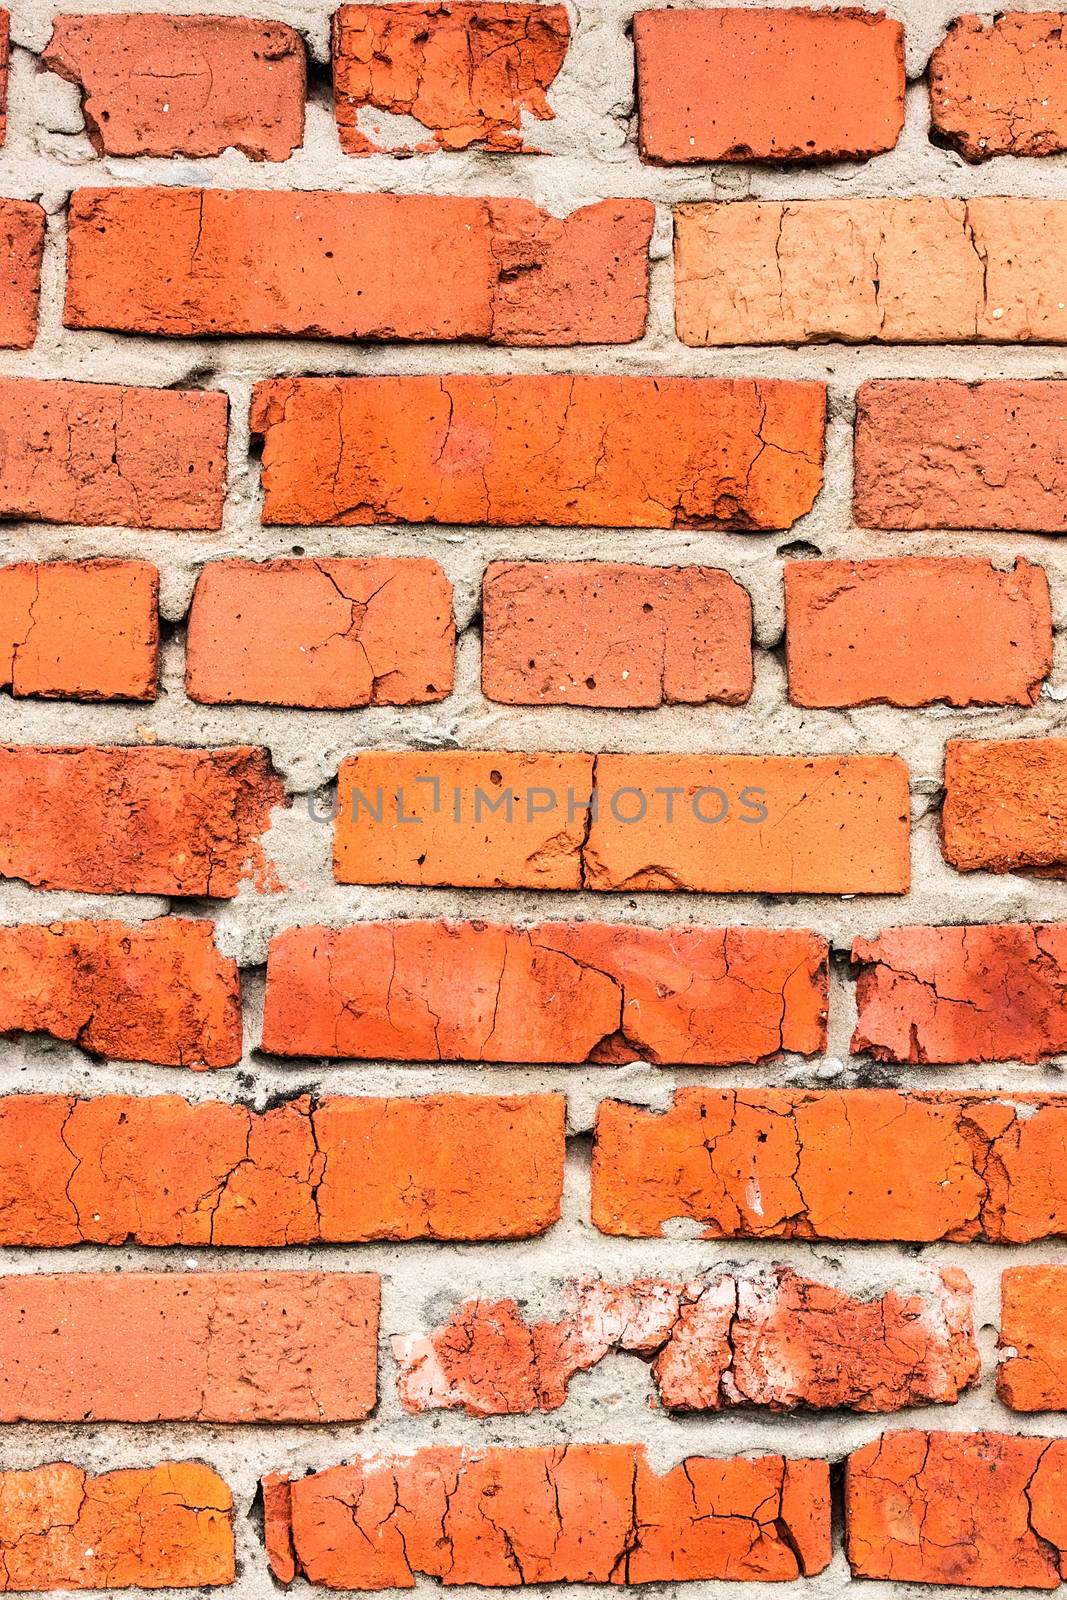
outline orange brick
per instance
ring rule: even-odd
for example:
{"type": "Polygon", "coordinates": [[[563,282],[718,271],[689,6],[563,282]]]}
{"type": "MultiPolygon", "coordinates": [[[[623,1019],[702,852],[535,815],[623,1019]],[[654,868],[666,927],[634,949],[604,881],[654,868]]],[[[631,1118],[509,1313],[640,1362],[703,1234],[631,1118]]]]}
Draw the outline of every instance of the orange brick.
{"type": "Polygon", "coordinates": [[[0,1277],[0,1420],[81,1423],[187,1421],[227,1423],[360,1421],[375,1408],[379,1279],[375,1274],[291,1272],[259,1273],[75,1273],[0,1277]]]}
{"type": "Polygon", "coordinates": [[[232,1494],[222,1479],[205,1464],[191,1462],[165,1462],[153,1468],[121,1470],[93,1476],[64,1461],[25,1471],[0,1471],[0,1541],[5,1555],[0,1567],[0,1592],[35,1592],[63,1589],[189,1588],[233,1583],[235,1575],[232,1494]]]}
{"type": "Polygon", "coordinates": [[[767,345],[818,342],[1067,342],[1067,300],[1061,306],[1051,263],[1067,250],[1067,204],[1053,200],[992,197],[958,200],[939,197],[694,203],[675,210],[676,321],[679,338],[688,345],[767,345]]]}
{"type": "Polygon", "coordinates": [[[18,563],[0,568],[0,684],[15,695],[86,700],[117,699],[153,700],[156,696],[159,638],[157,569],[146,562],[99,559],[75,562],[18,563]]]}
{"type": "Polygon", "coordinates": [[[991,381],[968,384],[952,380],[881,380],[862,385],[857,394],[854,517],[861,526],[896,528],[950,528],[1057,532],[1067,530],[1067,514],[1058,495],[1048,490],[1067,470],[1067,385],[1054,381],[991,381]]]}
{"type": "Polygon", "coordinates": [[[955,18],[929,61],[931,135],[975,163],[1000,155],[1039,156],[1067,151],[1067,42],[1063,37],[1065,14],[1047,11],[998,13],[989,25],[973,14],[955,18]]]}
{"type": "Polygon", "coordinates": [[[0,1033],[45,1033],[108,1059],[200,1068],[232,1066],[242,1058],[241,984],[236,963],[217,952],[212,922],[167,917],[132,926],[117,922],[70,922],[0,928],[0,1033]]]}
{"type": "Polygon", "coordinates": [[[450,0],[436,4],[341,5],[333,16],[332,48],[335,109],[342,149],[357,156],[383,150],[399,153],[448,149],[530,150],[522,135],[523,113],[544,121],[553,117],[546,95],[563,62],[570,36],[568,15],[563,5],[450,0]],[[398,143],[368,108],[413,118],[427,128],[430,138],[398,143]]]}
{"type": "Polygon", "coordinates": [[[80,1100],[58,1095],[15,1095],[0,1100],[0,1243],[53,1247],[76,1243],[254,1247],[408,1239],[501,1239],[534,1237],[558,1221],[563,1178],[565,1102],[560,1095],[485,1097],[458,1095],[416,1099],[336,1098],[291,1100],[261,1113],[239,1104],[210,1102],[192,1105],[175,1096],[105,1096],[80,1100]]]}
{"type": "Polygon", "coordinates": [[[264,523],[319,524],[416,523],[649,527],[788,527],[811,508],[822,482],[825,392],[821,383],[538,375],[503,377],[404,377],[270,380],[255,386],[251,428],[264,438],[264,523]]]}
{"type": "Polygon", "coordinates": [[[1023,1266],[1011,1267],[1002,1274],[999,1348],[1005,1352],[997,1371],[997,1394],[1002,1403],[1021,1413],[1067,1408],[1067,1269],[1062,1266],[1023,1266]]]}
{"type": "Polygon", "coordinates": [[[1067,1182],[1060,1150],[1067,1133],[1067,1097],[855,1090],[827,1091],[678,1089],[671,1111],[661,1114],[609,1100],[599,1104],[593,1160],[593,1221],[602,1232],[633,1237],[660,1236],[665,1222],[681,1217],[705,1224],[707,1238],[782,1238],[926,1242],[940,1239],[1015,1242],[1062,1235],[1067,1229],[1067,1182]]]}
{"type": "Polygon", "coordinates": [[[1044,877],[1067,877],[1067,739],[1047,738],[1003,742],[950,740],[946,747],[944,784],[945,797],[941,815],[944,858],[960,871],[982,870],[996,872],[1032,871],[1044,877]]]}
{"type": "Polygon", "coordinates": [[[442,196],[143,187],[77,190],[70,199],[66,326],[186,336],[269,334],[375,340],[478,340],[511,345],[558,345],[633,342],[645,331],[648,293],[648,250],[655,208],[642,200],[606,200],[573,212],[562,221],[523,199],[480,199],[442,196]],[[397,272],[397,262],[411,263],[413,270],[397,272]]]}
{"type": "Polygon", "coordinates": [[[827,952],[825,941],[806,931],[736,928],[675,927],[663,930],[614,924],[551,922],[524,928],[480,922],[400,921],[388,923],[361,922],[337,931],[319,927],[293,928],[276,935],[269,946],[262,1049],[277,1055],[360,1059],[558,1063],[644,1061],[719,1064],[764,1061],[785,1050],[809,1055],[826,1048],[827,952]]]}
{"type": "Polygon", "coordinates": [[[82,87],[86,129],[96,152],[116,156],[216,156],[232,146],[254,160],[284,161],[302,141],[306,84],[304,43],[297,32],[284,24],[214,16],[172,16],[137,14],[59,15],[41,62],[45,68],[82,87]]]}
{"type": "Polygon", "coordinates": [[[166,529],[216,529],[221,527],[229,404],[224,393],[153,389],[33,379],[0,379],[0,516],[33,521],[166,529]]]}
{"type": "Polygon", "coordinates": [[[848,1457],[845,1493],[848,1560],[854,1577],[950,1585],[1056,1588],[1067,1567],[1067,1524],[1063,1495],[1067,1442],[994,1433],[932,1433],[909,1431],[886,1434],[848,1457]]]}
{"type": "MultiPolygon", "coordinates": [[[[28,348],[34,344],[37,329],[40,276],[45,232],[45,214],[41,206],[34,202],[0,199],[0,348],[28,348]]],[[[0,32],[0,108],[4,101],[6,77],[7,13],[3,12],[0,32]]],[[[0,110],[0,144],[3,143],[3,114],[0,110]]]]}
{"type": "Polygon", "coordinates": [[[896,928],[853,943],[852,962],[860,968],[857,989],[858,1024],[850,1048],[885,1061],[934,1064],[1000,1060],[1035,1062],[1067,1050],[1067,1009],[1063,1003],[1067,980],[1067,924],[1014,924],[896,928]]]}
{"type": "MultiPolygon", "coordinates": [[[[694,1456],[660,1476],[648,1463],[642,1446],[574,1444],[530,1449],[430,1447],[413,1454],[368,1456],[288,1483],[288,1528],[279,1519],[272,1530],[284,1573],[289,1564],[312,1584],[357,1589],[410,1588],[419,1573],[464,1584],[496,1587],[557,1582],[627,1584],[707,1578],[785,1580],[822,1571],[830,1559],[829,1473],[825,1462],[772,1457],[724,1459],[694,1456]]],[[[286,1480],[276,1474],[264,1487],[276,1491],[286,1480]]]]}
{"type": "Polygon", "coordinates": [[[487,698],[507,704],[565,704],[624,708],[679,703],[743,703],[752,690],[752,606],[748,594],[728,573],[712,567],[653,567],[605,562],[542,563],[522,561],[491,563],[483,580],[482,687],[487,698]]]}
{"type": "Polygon", "coordinates": [[[283,783],[272,771],[268,753],[251,747],[192,750],[157,745],[94,747],[11,746],[0,748],[0,874],[43,888],[65,888],[90,893],[132,893],[233,898],[243,877],[267,870],[258,837],[268,828],[272,809],[287,804],[283,783]]]}
{"type": "Polygon", "coordinates": [[[836,10],[762,9],[644,10],[634,16],[640,151],[646,162],[675,163],[714,161],[806,161],[865,157],[893,148],[903,127],[905,78],[902,25],[882,14],[844,7],[836,10]]]}
{"type": "Polygon", "coordinates": [[[979,558],[909,557],[856,563],[842,560],[789,562],[785,568],[787,661],[790,700],[795,704],[820,708],[885,702],[896,706],[998,704],[1033,705],[1052,663],[1052,623],[1048,581],[1043,569],[1018,558],[1007,572],[979,558]]]}

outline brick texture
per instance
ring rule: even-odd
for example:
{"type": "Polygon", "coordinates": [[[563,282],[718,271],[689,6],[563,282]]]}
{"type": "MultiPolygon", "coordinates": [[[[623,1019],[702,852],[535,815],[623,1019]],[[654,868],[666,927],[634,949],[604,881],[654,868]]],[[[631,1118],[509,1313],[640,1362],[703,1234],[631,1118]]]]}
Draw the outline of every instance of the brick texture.
{"type": "Polygon", "coordinates": [[[997,15],[990,24],[971,14],[954,18],[930,62],[930,111],[933,136],[975,163],[1000,155],[1043,156],[1067,150],[1067,44],[1063,39],[1064,14],[1048,11],[1034,13],[1012,12],[997,15]]]}
{"type": "Polygon", "coordinates": [[[1019,1265],[1008,1269],[1002,1274],[999,1343],[1004,1354],[997,1370],[997,1394],[1002,1403],[1018,1412],[1067,1410],[1067,1270],[1062,1266],[1019,1265]]]}
{"type": "MultiPolygon", "coordinates": [[[[37,203],[0,199],[0,347],[22,349],[33,345],[37,333],[39,287],[45,232],[45,213],[37,203]]],[[[3,100],[3,81],[6,75],[6,20],[2,26],[4,42],[0,49],[0,105],[3,100]]]]}
{"type": "Polygon", "coordinates": [[[92,701],[118,699],[149,701],[156,698],[159,640],[157,568],[145,562],[97,559],[83,562],[16,563],[0,568],[0,683],[17,697],[34,696],[92,701]]]}
{"type": "Polygon", "coordinates": [[[1049,738],[1005,742],[953,740],[946,745],[942,834],[944,856],[958,871],[1031,872],[1062,879],[1067,873],[1067,798],[1064,787],[1067,776],[1067,739],[1049,738]]]}

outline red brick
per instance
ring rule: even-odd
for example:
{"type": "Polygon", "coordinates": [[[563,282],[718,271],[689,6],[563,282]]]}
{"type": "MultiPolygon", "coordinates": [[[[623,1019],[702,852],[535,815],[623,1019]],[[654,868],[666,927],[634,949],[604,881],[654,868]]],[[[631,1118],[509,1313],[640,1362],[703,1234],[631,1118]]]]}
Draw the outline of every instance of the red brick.
{"type": "Polygon", "coordinates": [[[167,529],[216,529],[221,527],[229,404],[224,393],[153,389],[33,379],[0,379],[0,517],[34,521],[167,529]]]}
{"type": "Polygon", "coordinates": [[[188,1421],[226,1423],[360,1421],[375,1406],[379,1280],[375,1274],[287,1272],[258,1273],[75,1273],[0,1277],[0,1422],[38,1421],[75,1423],[188,1421]]]}
{"type": "Polygon", "coordinates": [[[99,559],[74,562],[18,563],[0,567],[0,685],[16,695],[85,700],[119,699],[152,700],[156,698],[159,639],[157,569],[146,562],[99,559]]]}
{"type": "Polygon", "coordinates": [[[191,1461],[91,1475],[74,1465],[62,1461],[26,1471],[0,1471],[0,1544],[4,1548],[0,1572],[0,1592],[33,1592],[61,1590],[191,1587],[232,1584],[235,1574],[232,1495],[224,1481],[208,1466],[191,1461]]]}
{"type": "Polygon", "coordinates": [[[15,1095],[0,1100],[0,1243],[52,1247],[77,1243],[253,1247],[429,1238],[484,1240],[533,1237],[558,1221],[563,1175],[565,1102],[559,1095],[499,1097],[458,1095],[416,1099],[335,1098],[292,1100],[260,1114],[241,1104],[210,1102],[192,1105],[175,1096],[105,1096],[80,1100],[60,1095],[15,1095]]]}
{"type": "Polygon", "coordinates": [[[648,299],[648,248],[655,211],[650,202],[607,199],[559,219],[525,200],[409,195],[144,187],[77,190],[70,199],[66,326],[185,336],[271,334],[374,340],[477,340],[510,345],[559,345],[633,342],[644,334],[648,299]]]}
{"type": "Polygon", "coordinates": [[[678,1089],[671,1111],[661,1114],[609,1100],[599,1106],[593,1162],[593,1221],[602,1232],[634,1237],[659,1236],[666,1221],[682,1217],[706,1225],[706,1238],[787,1238],[844,1240],[1023,1242],[1067,1233],[1067,1182],[1061,1150],[1067,1131],[1067,1097],[853,1089],[834,1091],[678,1089]]]}
{"type": "Polygon", "coordinates": [[[233,898],[242,878],[269,870],[258,837],[269,827],[272,808],[287,804],[284,786],[272,770],[268,753],[251,746],[198,750],[159,746],[10,746],[0,748],[0,874],[43,888],[64,888],[90,893],[128,893],[233,898]]]}
{"type": "Polygon", "coordinates": [[[893,148],[903,127],[905,76],[902,25],[882,14],[844,6],[839,9],[758,9],[640,10],[634,18],[640,150],[644,160],[665,163],[716,161],[807,161],[866,157],[893,148]]]}
{"type": "MultiPolygon", "coordinates": [[[[354,1589],[410,1588],[420,1573],[455,1583],[499,1587],[557,1582],[630,1584],[708,1578],[785,1580],[822,1571],[830,1559],[829,1476],[825,1462],[772,1457],[720,1459],[694,1456],[660,1476],[648,1463],[642,1446],[573,1444],[531,1449],[432,1447],[412,1454],[368,1456],[288,1483],[289,1547],[280,1518],[271,1530],[283,1573],[293,1567],[312,1584],[354,1589]]],[[[277,1495],[285,1476],[276,1475],[265,1484],[277,1495]]]]}
{"type": "Polygon", "coordinates": [[[886,1434],[848,1457],[845,1494],[848,1557],[854,1577],[934,1584],[1051,1589],[1067,1574],[1067,1522],[1063,1489],[1067,1463],[1067,1441],[991,1433],[928,1433],[915,1431],[886,1434]]]}
{"type": "Polygon", "coordinates": [[[443,700],[453,688],[455,637],[451,586],[436,560],[378,559],[223,561],[208,564],[199,575],[187,624],[186,691],[196,701],[221,704],[243,702],[293,706],[347,708],[372,704],[418,704],[443,700]]]}
{"type": "MultiPolygon", "coordinates": [[[[45,214],[41,206],[34,202],[0,199],[0,348],[28,348],[34,344],[37,329],[40,277],[45,231],[45,214]]],[[[6,72],[6,21],[2,23],[3,43],[0,47],[0,105],[2,105],[6,72]]]]}
{"type": "Polygon", "coordinates": [[[979,558],[909,557],[856,563],[842,560],[789,562],[785,566],[787,659],[790,701],[808,707],[850,706],[884,702],[898,706],[996,704],[1033,705],[1052,663],[1052,623],[1048,581],[1043,569],[1018,558],[1007,572],[979,558]]]}
{"type": "Polygon", "coordinates": [[[1041,876],[1060,878],[1067,876],[1067,739],[1048,738],[1004,742],[950,740],[946,747],[944,784],[945,796],[941,815],[943,852],[947,860],[960,871],[985,870],[995,872],[1032,871],[1041,876]]]}
{"type": "Polygon", "coordinates": [[[811,508],[822,482],[825,392],[821,383],[546,375],[281,380],[255,386],[250,425],[264,440],[264,523],[321,524],[417,523],[640,527],[788,527],[811,508]]]}
{"type": "Polygon", "coordinates": [[[507,704],[563,704],[626,708],[681,703],[743,703],[752,692],[752,606],[748,594],[728,573],[712,567],[653,567],[604,562],[543,563],[522,561],[491,563],[483,578],[482,687],[487,698],[507,704]]]}
{"type": "Polygon", "coordinates": [[[852,962],[860,968],[857,989],[858,1025],[851,1044],[853,1052],[868,1052],[879,1060],[903,1063],[951,1063],[1010,1060],[1032,1063],[1067,1050],[1067,924],[1017,923],[968,926],[895,928],[853,943],[852,962]]]}
{"type": "Polygon", "coordinates": [[[232,146],[254,160],[284,161],[302,141],[306,84],[304,44],[297,32],[284,24],[216,16],[128,14],[58,16],[41,64],[82,89],[85,125],[95,152],[115,156],[212,157],[232,146]]]}
{"type": "Polygon", "coordinates": [[[987,24],[974,14],[955,18],[929,61],[931,136],[976,163],[998,155],[1039,156],[1067,151],[1067,42],[1064,38],[1065,14],[1046,11],[998,14],[987,24]]]}
{"type": "Polygon", "coordinates": [[[1037,1266],[1023,1265],[1006,1269],[1001,1278],[1001,1317],[998,1347],[1005,1352],[997,1371],[997,1395],[1002,1403],[1019,1412],[1030,1412],[1067,1409],[1067,1268],[1058,1265],[1037,1266]]]}
{"type": "Polygon", "coordinates": [[[911,529],[946,528],[1058,532],[1067,530],[1067,504],[1055,489],[1067,473],[1067,384],[1051,380],[965,382],[909,379],[882,380],[862,385],[857,395],[854,519],[862,526],[911,529]]]}
{"type": "Polygon", "coordinates": [[[105,1058],[198,1068],[231,1066],[242,1058],[241,979],[235,962],[220,955],[214,943],[214,924],[200,920],[164,918],[132,926],[117,922],[73,922],[0,928],[0,1033],[45,1033],[105,1058]]]}
{"type": "Polygon", "coordinates": [[[335,110],[342,149],[357,156],[383,150],[399,153],[445,149],[531,150],[522,133],[523,114],[545,121],[554,117],[546,95],[563,62],[570,36],[568,14],[562,5],[447,0],[437,4],[341,5],[333,16],[332,47],[335,110]],[[430,138],[398,143],[368,108],[414,118],[428,130],[430,138]]]}
{"type": "Polygon", "coordinates": [[[641,1060],[685,1064],[727,1064],[768,1060],[784,1050],[810,1055],[826,1048],[827,952],[825,942],[807,931],[676,927],[665,930],[612,924],[551,922],[523,928],[482,922],[399,921],[390,923],[361,922],[337,931],[318,927],[294,928],[276,935],[269,947],[262,1049],[277,1055],[360,1059],[558,1063],[641,1060]]]}

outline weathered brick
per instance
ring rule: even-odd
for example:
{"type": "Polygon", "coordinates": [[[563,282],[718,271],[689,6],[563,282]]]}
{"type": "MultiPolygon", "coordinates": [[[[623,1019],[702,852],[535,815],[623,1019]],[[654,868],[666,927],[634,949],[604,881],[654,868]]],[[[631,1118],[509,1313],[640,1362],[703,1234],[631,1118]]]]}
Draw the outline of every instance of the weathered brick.
{"type": "Polygon", "coordinates": [[[1025,198],[980,197],[966,201],[940,197],[693,203],[675,210],[676,323],[679,338],[689,345],[764,345],[818,342],[1067,342],[1067,301],[1060,301],[1057,275],[1049,265],[1067,250],[1067,203],[1025,198]]]}
{"type": "Polygon", "coordinates": [[[998,13],[989,24],[972,14],[955,18],[929,61],[931,135],[975,163],[1000,155],[1039,156],[1067,151],[1067,42],[1064,38],[1065,15],[1054,11],[998,13]]]}
{"type": "Polygon", "coordinates": [[[255,385],[251,418],[253,433],[263,436],[264,523],[307,524],[436,523],[573,526],[786,528],[810,509],[822,484],[825,390],[820,383],[708,379],[603,377],[588,375],[402,377],[272,380],[255,385]]]}
{"type": "Polygon", "coordinates": [[[555,1063],[647,1061],[687,1064],[721,1064],[764,1061],[785,1050],[809,1055],[826,1047],[827,951],[825,941],[806,931],[748,928],[675,927],[664,930],[613,924],[550,922],[523,928],[479,922],[399,921],[388,923],[361,922],[337,931],[318,927],[294,928],[276,935],[269,947],[262,1047],[267,1053],[330,1058],[555,1063]]]}
{"type": "Polygon", "coordinates": [[[950,740],[946,747],[944,782],[945,797],[941,815],[944,858],[960,871],[982,870],[996,872],[1032,871],[1041,876],[1060,878],[1067,876],[1067,739],[1049,738],[1001,742],[950,740]]]}
{"type": "Polygon", "coordinates": [[[45,1033],[104,1058],[197,1068],[227,1067],[240,1061],[242,1050],[241,992],[237,963],[218,953],[211,922],[169,917],[134,925],[111,921],[54,923],[0,928],[0,1033],[45,1033]]]}
{"type": "Polygon", "coordinates": [[[752,604],[747,592],[727,572],[711,567],[654,567],[597,561],[549,563],[523,561],[492,563],[485,572],[482,594],[482,688],[487,698],[510,705],[564,704],[623,708],[681,703],[744,703],[752,691],[752,604]]]}
{"type": "Polygon", "coordinates": [[[642,200],[606,200],[557,218],[525,200],[329,192],[148,188],[80,189],[70,197],[66,326],[186,336],[272,334],[373,340],[478,340],[511,345],[556,345],[633,342],[644,333],[648,298],[648,250],[655,208],[642,200]],[[397,262],[418,263],[418,270],[397,271],[397,262]]]}
{"type": "Polygon", "coordinates": [[[284,786],[271,768],[269,753],[251,746],[195,750],[158,746],[0,746],[0,876],[20,879],[38,888],[64,888],[90,893],[135,893],[233,898],[242,878],[270,872],[258,838],[269,826],[272,809],[287,804],[284,786]]]}
{"type": "Polygon", "coordinates": [[[0,1100],[0,1243],[49,1247],[78,1243],[266,1247],[308,1243],[350,1243],[375,1239],[497,1239],[533,1237],[558,1220],[563,1176],[565,1103],[560,1095],[485,1097],[459,1095],[417,1099],[335,1098],[291,1100],[260,1114],[241,1104],[210,1102],[193,1105],[175,1096],[105,1096],[80,1100],[60,1095],[15,1095],[0,1100]]]}
{"type": "Polygon", "coordinates": [[[1063,1488],[1067,1464],[1067,1441],[991,1433],[933,1433],[909,1431],[885,1434],[848,1457],[845,1492],[848,1559],[854,1576],[907,1582],[1013,1588],[1056,1588],[1067,1569],[1067,1524],[1063,1488]]]}
{"type": "Polygon", "coordinates": [[[1067,1267],[1051,1265],[1041,1266],[1020,1265],[1004,1271],[1001,1281],[1001,1312],[999,1348],[1005,1352],[997,1371],[997,1394],[1002,1403],[1019,1412],[1067,1409],[1067,1267]]]}
{"type": "Polygon", "coordinates": [[[347,757],[340,765],[333,868],[338,881],[351,883],[607,890],[676,890],[785,893],[903,893],[909,882],[908,768],[895,756],[792,757],[603,755],[497,752],[369,752],[347,757]]]}
{"type": "Polygon", "coordinates": [[[821,9],[745,9],[643,10],[634,16],[640,151],[644,160],[665,163],[768,160],[806,161],[865,157],[893,148],[903,127],[905,78],[902,25],[882,14],[849,7],[821,9]]]}
{"type": "Polygon", "coordinates": [[[198,578],[188,622],[185,689],[192,699],[207,703],[245,702],[293,706],[345,708],[375,704],[420,704],[445,699],[453,687],[455,636],[451,587],[439,563],[428,559],[223,561],[207,564],[198,578]]]}
{"type": "Polygon", "coordinates": [[[826,1462],[775,1457],[721,1459],[693,1456],[661,1476],[650,1466],[640,1445],[572,1445],[530,1449],[431,1447],[412,1454],[357,1457],[352,1463],[291,1481],[276,1474],[263,1485],[273,1501],[271,1560],[276,1575],[286,1578],[295,1570],[313,1584],[356,1589],[408,1588],[424,1573],[453,1584],[507,1586],[556,1582],[629,1584],[708,1578],[787,1580],[820,1572],[830,1559],[829,1477],[826,1462]]]}
{"type": "Polygon", "coordinates": [[[221,527],[229,403],[225,393],[141,388],[77,382],[0,378],[0,518],[141,528],[214,529],[221,527]]]}
{"type": "MultiPolygon", "coordinates": [[[[41,206],[34,202],[0,199],[0,347],[21,349],[32,346],[36,338],[41,265],[45,232],[45,214],[41,206]]],[[[6,19],[0,25],[0,105],[3,105],[3,82],[6,77],[6,19]]],[[[2,131],[3,115],[0,111],[0,145],[3,141],[2,131]]]]}
{"type": "Polygon", "coordinates": [[[435,4],[339,5],[332,26],[334,104],[342,149],[357,156],[383,150],[400,153],[477,148],[492,150],[530,150],[522,135],[523,114],[545,121],[554,117],[546,95],[563,62],[570,36],[568,16],[563,5],[449,0],[435,4]],[[428,130],[429,138],[399,143],[367,108],[414,118],[428,130]]]}
{"type": "Polygon", "coordinates": [[[72,1463],[60,1462],[25,1471],[0,1471],[0,1592],[36,1592],[61,1589],[189,1588],[233,1583],[235,1574],[232,1495],[223,1480],[205,1464],[190,1461],[90,1475],[72,1463]]]}
{"type": "Polygon", "coordinates": [[[73,1273],[0,1277],[0,1422],[40,1421],[72,1423],[190,1421],[223,1423],[360,1421],[375,1406],[379,1280],[375,1274],[287,1272],[256,1273],[73,1273]]]}
{"type": "Polygon", "coordinates": [[[850,1048],[885,1061],[934,1064],[1005,1060],[1035,1062],[1067,1050],[1067,925],[1025,923],[888,929],[872,939],[856,939],[851,960],[860,968],[857,986],[858,1023],[850,1048]]]}
{"type": "Polygon", "coordinates": [[[282,23],[244,20],[238,17],[129,13],[102,15],[59,15],[41,62],[45,68],[82,87],[85,128],[96,152],[114,156],[218,156],[231,145],[254,160],[284,161],[302,141],[306,84],[304,44],[296,30],[282,23]]]}
{"type": "Polygon", "coordinates": [[[854,518],[862,527],[947,528],[1059,532],[1067,530],[1067,510],[1058,486],[1067,480],[1067,384],[1045,380],[1010,382],[994,380],[969,384],[943,379],[880,380],[862,385],[857,394],[854,518]]]}
{"type": "Polygon", "coordinates": [[[464,1302],[443,1325],[424,1335],[393,1336],[400,1401],[409,1412],[462,1408],[470,1415],[485,1416],[557,1409],[566,1401],[569,1379],[619,1350],[654,1359],[652,1369],[661,1400],[671,1409],[691,1411],[755,1404],[788,1411],[800,1406],[888,1412],[931,1401],[953,1403],[980,1375],[980,1360],[974,1337],[971,1284],[960,1271],[930,1272],[880,1296],[861,1298],[799,1275],[786,1266],[745,1277],[706,1275],[682,1284],[646,1278],[618,1287],[589,1276],[568,1282],[565,1293],[566,1312],[559,1320],[528,1323],[514,1300],[464,1302]]]}
{"type": "Polygon", "coordinates": [[[785,566],[786,632],[789,696],[794,704],[811,707],[849,706],[885,702],[896,706],[998,704],[1033,705],[1052,663],[1052,621],[1048,580],[1043,569],[1018,558],[1006,572],[979,558],[908,557],[855,563],[846,560],[789,562],[785,566]]]}
{"type": "Polygon", "coordinates": [[[146,562],[101,559],[72,562],[17,563],[0,567],[0,685],[16,695],[85,700],[124,699],[147,701],[156,698],[159,638],[157,569],[146,562]]]}
{"type": "Polygon", "coordinates": [[[791,1238],[923,1242],[941,1239],[1017,1242],[1062,1235],[1067,1231],[1067,1181],[1060,1147],[1067,1136],[1067,1097],[855,1090],[830,1091],[681,1088],[671,1110],[662,1114],[608,1100],[598,1110],[593,1162],[593,1221],[603,1232],[635,1237],[659,1236],[666,1221],[680,1217],[706,1224],[706,1238],[791,1238]]]}

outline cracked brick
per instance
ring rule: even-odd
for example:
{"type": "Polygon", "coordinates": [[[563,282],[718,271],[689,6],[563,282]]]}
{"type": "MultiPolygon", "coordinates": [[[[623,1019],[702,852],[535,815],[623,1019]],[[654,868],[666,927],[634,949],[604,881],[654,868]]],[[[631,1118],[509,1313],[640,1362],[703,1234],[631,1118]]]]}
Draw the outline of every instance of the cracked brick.
{"type": "Polygon", "coordinates": [[[84,700],[126,699],[149,701],[156,698],[159,646],[158,571],[147,562],[98,559],[73,562],[14,563],[0,568],[0,686],[10,688],[13,695],[84,700]]]}
{"type": "MultiPolygon", "coordinates": [[[[0,348],[24,349],[34,345],[37,330],[40,278],[46,225],[45,212],[36,202],[0,198],[0,348]]],[[[0,146],[3,142],[3,111],[7,64],[7,12],[0,14],[0,146]]]]}
{"type": "Polygon", "coordinates": [[[1010,741],[948,740],[945,753],[944,800],[941,815],[942,848],[946,860],[959,871],[1021,872],[1061,879],[1067,876],[1067,739],[1048,738],[1010,741]]]}
{"type": "Polygon", "coordinates": [[[982,162],[999,155],[1040,156],[1067,151],[1067,45],[1064,13],[1044,11],[998,13],[990,23],[971,13],[951,20],[945,37],[930,57],[929,90],[932,138],[958,151],[969,162],[982,162]]]}
{"type": "Polygon", "coordinates": [[[1017,1412],[1067,1410],[1067,1267],[1054,1265],[1022,1265],[1008,1268],[1001,1277],[1001,1313],[998,1348],[1002,1353],[997,1372],[997,1395],[1001,1402],[1017,1412]]]}

